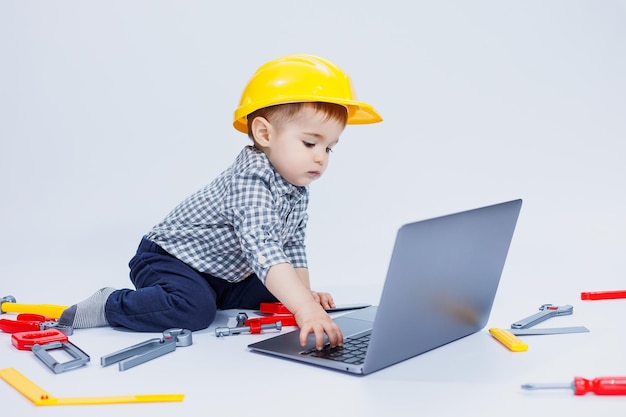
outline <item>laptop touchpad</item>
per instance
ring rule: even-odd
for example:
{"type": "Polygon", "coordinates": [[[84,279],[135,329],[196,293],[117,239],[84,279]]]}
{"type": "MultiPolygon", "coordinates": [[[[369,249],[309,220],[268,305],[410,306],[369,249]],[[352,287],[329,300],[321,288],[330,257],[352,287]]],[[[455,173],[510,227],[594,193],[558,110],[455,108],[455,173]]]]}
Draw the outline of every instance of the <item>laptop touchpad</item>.
{"type": "Polygon", "coordinates": [[[369,307],[367,308],[358,310],[340,317],[334,318],[335,323],[339,326],[344,336],[345,337],[349,337],[367,330],[371,330],[376,312],[376,307],[369,307]]]}

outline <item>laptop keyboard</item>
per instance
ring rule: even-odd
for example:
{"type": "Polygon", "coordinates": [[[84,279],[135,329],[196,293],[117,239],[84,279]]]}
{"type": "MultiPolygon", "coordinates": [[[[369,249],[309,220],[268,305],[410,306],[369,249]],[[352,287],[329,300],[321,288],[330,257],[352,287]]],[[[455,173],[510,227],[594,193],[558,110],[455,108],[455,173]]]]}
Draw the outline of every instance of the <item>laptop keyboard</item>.
{"type": "Polygon", "coordinates": [[[315,348],[302,352],[302,354],[314,357],[318,357],[331,360],[345,363],[358,365],[363,363],[369,342],[370,338],[370,333],[356,338],[349,338],[344,340],[344,344],[341,346],[331,347],[329,343],[325,345],[322,350],[318,350],[315,348]]]}

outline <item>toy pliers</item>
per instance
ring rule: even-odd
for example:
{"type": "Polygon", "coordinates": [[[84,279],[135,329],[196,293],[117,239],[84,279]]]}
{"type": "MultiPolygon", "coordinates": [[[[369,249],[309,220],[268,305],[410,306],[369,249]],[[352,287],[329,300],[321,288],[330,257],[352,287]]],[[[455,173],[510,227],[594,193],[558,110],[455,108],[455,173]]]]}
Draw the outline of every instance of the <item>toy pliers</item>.
{"type": "Polygon", "coordinates": [[[4,319],[0,319],[0,330],[7,333],[13,333],[54,329],[58,330],[67,335],[71,335],[74,329],[70,326],[63,325],[57,322],[56,319],[37,314],[22,313],[17,315],[16,320],[4,319]]]}

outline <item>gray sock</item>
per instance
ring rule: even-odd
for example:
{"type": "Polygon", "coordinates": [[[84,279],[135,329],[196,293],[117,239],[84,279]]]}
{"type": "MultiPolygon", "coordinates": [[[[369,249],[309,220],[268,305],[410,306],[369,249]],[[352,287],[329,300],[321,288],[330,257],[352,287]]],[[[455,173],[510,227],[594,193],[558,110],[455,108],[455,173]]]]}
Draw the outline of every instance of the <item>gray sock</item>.
{"type": "Polygon", "coordinates": [[[67,308],[61,315],[57,321],[61,324],[71,326],[76,329],[106,326],[109,325],[105,315],[105,308],[106,302],[111,293],[115,291],[115,288],[106,287],[101,289],[88,298],[78,303],[67,308]]]}

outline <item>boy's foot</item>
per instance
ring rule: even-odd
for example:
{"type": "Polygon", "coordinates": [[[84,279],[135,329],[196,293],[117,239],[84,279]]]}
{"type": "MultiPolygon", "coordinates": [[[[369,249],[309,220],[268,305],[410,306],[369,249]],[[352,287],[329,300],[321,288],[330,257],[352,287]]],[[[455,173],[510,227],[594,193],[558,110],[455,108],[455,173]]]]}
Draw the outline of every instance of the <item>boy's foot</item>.
{"type": "Polygon", "coordinates": [[[115,291],[115,288],[106,287],[101,289],[88,298],[78,303],[67,308],[58,319],[58,323],[63,325],[70,326],[77,329],[84,328],[99,327],[109,325],[105,315],[105,305],[107,300],[111,293],[115,291]]]}

